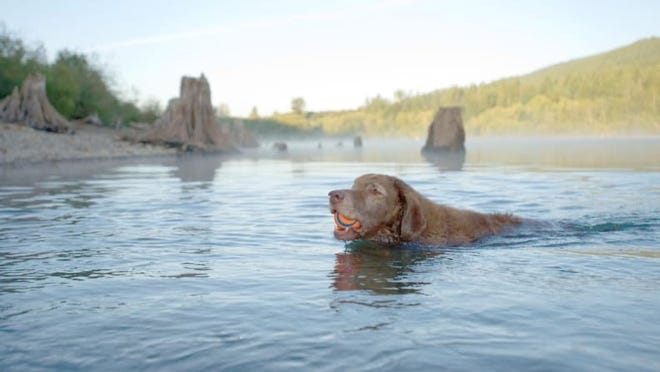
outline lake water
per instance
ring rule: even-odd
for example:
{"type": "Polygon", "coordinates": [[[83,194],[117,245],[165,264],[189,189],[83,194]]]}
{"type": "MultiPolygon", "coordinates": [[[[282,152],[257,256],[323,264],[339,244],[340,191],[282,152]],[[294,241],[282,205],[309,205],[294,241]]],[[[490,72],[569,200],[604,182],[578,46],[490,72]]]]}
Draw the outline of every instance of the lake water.
{"type": "Polygon", "coordinates": [[[660,371],[660,139],[494,139],[470,140],[465,161],[427,160],[418,153],[422,142],[404,141],[382,143],[366,140],[362,150],[325,141],[321,150],[316,143],[289,143],[289,154],[274,155],[269,145],[240,157],[194,156],[126,161],[61,163],[0,170],[0,370],[244,370],[251,371],[274,370],[501,370],[660,371]],[[369,171],[399,176],[435,202],[487,212],[511,212],[530,220],[521,228],[462,247],[387,247],[361,242],[347,244],[334,240],[332,219],[327,206],[327,191],[350,187],[354,178],[369,171]]]}

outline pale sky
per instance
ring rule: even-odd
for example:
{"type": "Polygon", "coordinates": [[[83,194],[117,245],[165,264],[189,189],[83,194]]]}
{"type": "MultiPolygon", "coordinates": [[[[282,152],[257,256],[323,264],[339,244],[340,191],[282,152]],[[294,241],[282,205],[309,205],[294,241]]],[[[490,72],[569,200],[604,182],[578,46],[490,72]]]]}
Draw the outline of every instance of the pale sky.
{"type": "Polygon", "coordinates": [[[265,1],[41,0],[0,0],[0,23],[29,44],[43,43],[51,62],[59,50],[67,49],[96,55],[97,60],[114,79],[116,88],[125,98],[158,99],[165,106],[168,99],[177,96],[181,77],[205,74],[211,86],[213,104],[227,103],[233,116],[247,116],[254,105],[262,115],[290,111],[292,98],[303,97],[310,111],[356,108],[378,94],[391,99],[396,90],[421,93],[452,86],[492,81],[504,77],[523,74],[556,63],[613,49],[646,37],[660,36],[660,0],[555,0],[455,1],[429,0],[309,1],[295,0],[265,1]]]}

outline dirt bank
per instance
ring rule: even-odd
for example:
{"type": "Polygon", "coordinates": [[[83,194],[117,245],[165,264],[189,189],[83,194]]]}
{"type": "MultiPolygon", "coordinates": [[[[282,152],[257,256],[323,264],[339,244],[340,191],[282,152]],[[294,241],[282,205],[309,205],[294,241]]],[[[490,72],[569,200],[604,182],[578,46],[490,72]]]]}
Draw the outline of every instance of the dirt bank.
{"type": "Polygon", "coordinates": [[[75,129],[75,134],[58,134],[36,130],[23,125],[0,123],[0,166],[17,166],[30,163],[52,161],[94,159],[108,159],[144,156],[173,155],[177,153],[175,149],[149,145],[138,144],[125,141],[119,139],[121,132],[117,130],[86,125],[78,125],[75,129]]]}

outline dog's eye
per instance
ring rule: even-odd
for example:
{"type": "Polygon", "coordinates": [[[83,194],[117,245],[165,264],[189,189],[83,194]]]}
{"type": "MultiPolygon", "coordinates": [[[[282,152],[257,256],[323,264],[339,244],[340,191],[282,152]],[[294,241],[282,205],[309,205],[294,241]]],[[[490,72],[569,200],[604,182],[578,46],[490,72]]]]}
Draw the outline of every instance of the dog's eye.
{"type": "Polygon", "coordinates": [[[374,185],[370,185],[368,188],[369,193],[375,195],[379,195],[377,196],[383,195],[383,194],[378,187],[374,185]]]}

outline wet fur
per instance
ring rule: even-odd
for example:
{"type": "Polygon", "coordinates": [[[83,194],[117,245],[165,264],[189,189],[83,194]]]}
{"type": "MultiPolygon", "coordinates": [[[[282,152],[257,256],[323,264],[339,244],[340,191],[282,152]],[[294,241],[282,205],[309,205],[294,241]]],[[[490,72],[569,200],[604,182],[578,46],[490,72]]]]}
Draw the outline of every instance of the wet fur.
{"type": "Polygon", "coordinates": [[[520,224],[522,219],[510,214],[485,214],[468,210],[463,210],[435,203],[423,196],[403,181],[395,177],[378,174],[367,174],[357,178],[351,189],[337,190],[329,192],[331,212],[338,212],[350,218],[359,220],[363,226],[359,229],[342,232],[335,231],[335,238],[342,240],[353,240],[360,239],[373,240],[386,243],[396,243],[411,242],[432,245],[463,245],[485,236],[497,234],[509,226],[520,224]]]}

